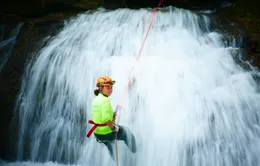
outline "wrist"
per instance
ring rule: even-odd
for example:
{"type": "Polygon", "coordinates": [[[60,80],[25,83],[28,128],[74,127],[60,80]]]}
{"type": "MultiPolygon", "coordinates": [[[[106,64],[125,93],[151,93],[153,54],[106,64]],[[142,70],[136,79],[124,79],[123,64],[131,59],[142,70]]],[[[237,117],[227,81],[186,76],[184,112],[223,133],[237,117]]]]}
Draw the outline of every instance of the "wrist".
{"type": "Polygon", "coordinates": [[[119,130],[119,126],[118,125],[114,125],[113,129],[111,129],[115,132],[118,132],[119,130]]]}

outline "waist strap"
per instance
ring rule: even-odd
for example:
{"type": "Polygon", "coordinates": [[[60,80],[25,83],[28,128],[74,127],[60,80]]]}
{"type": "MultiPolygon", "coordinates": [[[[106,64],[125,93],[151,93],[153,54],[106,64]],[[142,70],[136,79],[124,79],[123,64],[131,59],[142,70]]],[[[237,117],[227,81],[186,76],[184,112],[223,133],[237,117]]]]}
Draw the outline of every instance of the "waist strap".
{"type": "MultiPolygon", "coordinates": [[[[107,126],[107,124],[97,124],[92,120],[90,120],[87,122],[94,125],[89,131],[86,136],[89,138],[90,136],[94,131],[97,127],[103,126],[107,126]]],[[[114,113],[113,116],[114,119],[116,117],[116,113],[114,113]]]]}
{"type": "Polygon", "coordinates": [[[95,121],[90,120],[87,122],[94,125],[89,131],[86,136],[89,137],[90,137],[90,136],[94,131],[97,127],[102,126],[107,126],[107,124],[97,124],[93,122],[95,121]]]}

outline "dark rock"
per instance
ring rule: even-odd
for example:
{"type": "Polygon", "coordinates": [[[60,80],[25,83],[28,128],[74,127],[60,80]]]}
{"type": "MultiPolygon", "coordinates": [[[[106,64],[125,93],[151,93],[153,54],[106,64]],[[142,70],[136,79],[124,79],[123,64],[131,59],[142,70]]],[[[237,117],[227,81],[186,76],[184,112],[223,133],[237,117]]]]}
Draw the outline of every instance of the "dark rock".
{"type": "MultiPolygon", "coordinates": [[[[40,0],[36,1],[30,0],[25,0],[21,1],[17,0],[5,0],[0,3],[0,9],[2,13],[7,14],[13,14],[22,16],[33,17],[37,17],[56,12],[75,11],[83,11],[91,9],[95,9],[102,6],[108,9],[125,8],[129,8],[133,9],[140,8],[145,8],[149,7],[153,8],[158,6],[160,0],[112,0],[70,0],[40,0]]],[[[229,0],[225,1],[221,0],[164,0],[161,6],[174,6],[180,8],[195,10],[196,9],[213,9],[221,6],[225,6],[229,5],[234,0],[229,0]]]]}
{"type": "Polygon", "coordinates": [[[239,24],[240,29],[244,32],[242,36],[243,36],[243,45],[241,46],[244,50],[244,54],[243,59],[248,61],[254,66],[258,68],[260,67],[259,49],[260,45],[259,43],[260,35],[260,1],[254,0],[236,0],[232,6],[225,8],[219,8],[217,9],[215,14],[220,18],[222,18],[227,20],[231,20],[239,24]]]}
{"type": "Polygon", "coordinates": [[[55,36],[56,32],[63,26],[63,20],[47,21],[41,21],[37,20],[39,21],[25,22],[21,29],[15,45],[11,54],[8,60],[3,69],[0,73],[0,110],[0,131],[2,136],[0,138],[0,158],[1,158],[7,161],[10,160],[15,160],[16,153],[15,144],[17,141],[16,133],[17,133],[16,127],[17,123],[13,122],[12,130],[10,130],[11,121],[14,117],[13,116],[13,112],[15,105],[16,99],[20,89],[23,73],[28,59],[39,52],[42,47],[48,40],[47,36],[55,36]]]}
{"type": "Polygon", "coordinates": [[[245,46],[245,54],[246,52],[244,59],[244,60],[248,60],[251,64],[259,68],[260,68],[260,39],[258,38],[249,37],[246,39],[245,46]]]}
{"type": "Polygon", "coordinates": [[[256,54],[260,53],[260,39],[256,38],[249,38],[248,40],[247,38],[246,46],[246,50],[248,53],[249,54],[256,54]]]}
{"type": "Polygon", "coordinates": [[[91,0],[93,1],[85,0],[37,0],[25,0],[21,1],[17,0],[4,0],[4,1],[0,3],[0,8],[1,14],[20,15],[18,16],[29,17],[39,17],[52,13],[60,12],[73,11],[85,11],[85,10],[98,8],[101,5],[102,1],[100,0],[91,0]]]}

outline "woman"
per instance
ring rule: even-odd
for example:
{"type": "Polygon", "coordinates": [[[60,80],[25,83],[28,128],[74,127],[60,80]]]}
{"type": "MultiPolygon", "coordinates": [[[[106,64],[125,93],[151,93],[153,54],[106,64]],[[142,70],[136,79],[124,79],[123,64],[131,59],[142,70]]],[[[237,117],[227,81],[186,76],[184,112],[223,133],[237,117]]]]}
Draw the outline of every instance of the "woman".
{"type": "Polygon", "coordinates": [[[114,120],[114,115],[110,100],[108,97],[112,94],[113,90],[113,86],[116,82],[109,77],[105,76],[102,76],[97,79],[96,84],[97,89],[94,90],[94,93],[96,96],[93,101],[92,106],[92,114],[94,123],[96,128],[95,127],[94,133],[96,138],[98,142],[100,142],[104,143],[107,147],[109,151],[112,158],[114,159],[114,155],[113,150],[111,143],[116,139],[116,133],[117,135],[117,140],[123,140],[130,150],[134,153],[136,152],[136,147],[135,138],[134,136],[128,128],[121,126],[119,126],[115,125],[114,120]]]}

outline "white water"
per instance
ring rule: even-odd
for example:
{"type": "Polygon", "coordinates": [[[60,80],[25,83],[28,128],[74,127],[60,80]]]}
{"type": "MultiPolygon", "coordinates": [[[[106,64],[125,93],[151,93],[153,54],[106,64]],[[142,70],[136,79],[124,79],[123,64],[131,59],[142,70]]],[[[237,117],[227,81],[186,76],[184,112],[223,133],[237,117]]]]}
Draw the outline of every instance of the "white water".
{"type": "MultiPolygon", "coordinates": [[[[260,95],[257,91],[257,86],[250,73],[237,66],[232,58],[233,48],[225,48],[221,40],[221,34],[209,31],[209,18],[197,16],[187,11],[172,9],[167,12],[157,12],[153,25],[143,51],[142,56],[135,69],[134,78],[123,104],[126,111],[121,114],[120,124],[129,127],[136,136],[139,148],[137,155],[132,155],[123,143],[119,143],[119,166],[133,165],[131,159],[136,158],[136,165],[185,166],[220,166],[259,165],[260,140],[259,121],[260,95]]],[[[117,81],[111,99],[113,106],[119,103],[124,88],[147,29],[152,10],[131,10],[124,9],[109,12],[101,10],[88,14],[83,14],[67,23],[66,27],[43,49],[24,77],[24,83],[21,91],[17,114],[20,120],[20,136],[18,152],[19,160],[23,160],[27,153],[30,162],[7,163],[8,166],[29,165],[63,165],[61,163],[72,163],[76,165],[101,166],[111,166],[116,164],[110,158],[105,146],[96,142],[93,136],[89,139],[85,137],[86,129],[90,128],[86,121],[91,118],[91,105],[96,78],[101,75],[109,75],[117,81]],[[30,138],[30,147],[26,139],[30,138]]]]}

